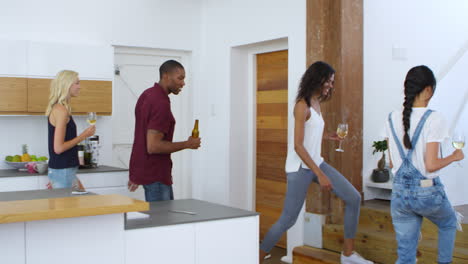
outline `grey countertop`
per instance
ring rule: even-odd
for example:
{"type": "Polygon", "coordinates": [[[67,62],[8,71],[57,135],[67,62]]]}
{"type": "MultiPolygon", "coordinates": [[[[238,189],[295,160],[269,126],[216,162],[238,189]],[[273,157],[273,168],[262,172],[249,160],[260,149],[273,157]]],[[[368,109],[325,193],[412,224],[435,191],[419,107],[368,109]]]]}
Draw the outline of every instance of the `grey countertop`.
{"type": "Polygon", "coordinates": [[[151,202],[149,211],[142,212],[150,215],[150,218],[131,219],[127,219],[125,225],[126,230],[172,225],[179,224],[192,223],[206,221],[218,220],[242,217],[254,216],[258,215],[258,213],[212,203],[193,199],[185,199],[183,200],[179,200],[156,202],[151,202]],[[193,213],[195,214],[182,213],[173,211],[184,211],[193,213]]]}
{"type": "MultiPolygon", "coordinates": [[[[90,173],[94,173],[113,172],[124,171],[128,171],[128,169],[109,166],[108,166],[103,165],[96,168],[93,168],[79,169],[77,173],[79,174],[90,173]]],[[[19,171],[16,169],[4,169],[0,170],[0,178],[3,177],[17,177],[32,176],[47,175],[47,173],[29,173],[26,171],[19,171]]]]}
{"type": "MultiPolygon", "coordinates": [[[[0,192],[0,201],[2,202],[7,201],[30,200],[42,199],[55,198],[61,198],[63,197],[78,196],[71,193],[72,192],[71,188],[67,189],[52,189],[28,191],[3,192],[0,192]]],[[[79,194],[82,195],[96,195],[93,193],[89,193],[87,194],[79,194]]]]}
{"type": "MultiPolygon", "coordinates": [[[[141,212],[149,215],[149,218],[137,219],[126,219],[125,224],[125,230],[137,229],[171,225],[191,223],[226,219],[255,216],[259,213],[216,204],[204,201],[192,199],[179,200],[156,202],[151,202],[149,211],[141,212]],[[194,214],[181,213],[173,211],[186,211],[194,214]]],[[[0,202],[6,201],[29,200],[55,198],[77,196],[71,193],[71,189],[53,189],[51,190],[17,191],[13,192],[0,192],[0,202]]],[[[97,195],[93,193],[82,194],[83,195],[97,195]]]]}

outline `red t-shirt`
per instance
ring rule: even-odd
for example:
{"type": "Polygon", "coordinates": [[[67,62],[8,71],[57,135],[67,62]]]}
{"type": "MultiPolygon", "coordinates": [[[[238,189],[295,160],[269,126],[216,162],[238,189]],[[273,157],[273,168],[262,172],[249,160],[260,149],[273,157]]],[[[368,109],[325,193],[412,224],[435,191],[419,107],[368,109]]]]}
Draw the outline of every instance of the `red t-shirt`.
{"type": "Polygon", "coordinates": [[[172,185],[172,176],[171,171],[172,167],[172,163],[170,154],[148,154],[147,149],[147,129],[157,130],[165,134],[163,140],[172,142],[175,124],[175,120],[171,111],[170,104],[170,100],[168,95],[162,87],[156,82],[154,87],[149,88],[140,95],[135,108],[135,125],[134,140],[129,167],[129,175],[132,182],[143,185],[150,184],[156,182],[160,182],[167,185],[172,185]]]}

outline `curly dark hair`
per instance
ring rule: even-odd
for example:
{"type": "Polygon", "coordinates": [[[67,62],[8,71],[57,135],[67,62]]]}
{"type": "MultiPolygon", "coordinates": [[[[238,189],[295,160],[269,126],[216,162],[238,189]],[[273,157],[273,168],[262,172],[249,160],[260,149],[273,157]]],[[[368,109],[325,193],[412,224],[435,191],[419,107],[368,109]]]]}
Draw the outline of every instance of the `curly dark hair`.
{"type": "Polygon", "coordinates": [[[404,107],[403,114],[402,112],[403,118],[404,137],[403,139],[404,145],[408,150],[413,148],[408,132],[410,126],[410,119],[415,98],[428,86],[432,87],[433,92],[435,92],[436,84],[436,80],[434,75],[430,68],[424,65],[420,65],[412,68],[408,71],[404,83],[404,91],[405,97],[403,105],[404,107]]]}
{"type": "MultiPolygon", "coordinates": [[[[322,61],[318,61],[309,66],[309,67],[303,75],[300,83],[298,93],[296,98],[296,102],[304,99],[308,106],[310,107],[310,99],[312,95],[319,94],[325,82],[327,82],[336,71],[330,65],[322,61]]],[[[325,101],[330,99],[332,94],[332,90],[331,89],[327,97],[322,97],[320,94],[319,101],[325,101]]]]}

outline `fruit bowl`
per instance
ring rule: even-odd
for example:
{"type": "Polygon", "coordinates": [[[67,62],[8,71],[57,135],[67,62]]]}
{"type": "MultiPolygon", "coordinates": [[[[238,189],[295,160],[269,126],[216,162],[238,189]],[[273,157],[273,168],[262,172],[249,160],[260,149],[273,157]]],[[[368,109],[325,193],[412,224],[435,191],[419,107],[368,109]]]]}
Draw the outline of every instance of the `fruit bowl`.
{"type": "Polygon", "coordinates": [[[28,162],[13,162],[5,161],[5,163],[11,167],[12,167],[19,170],[20,171],[27,171],[26,164],[30,163],[28,162]]]}

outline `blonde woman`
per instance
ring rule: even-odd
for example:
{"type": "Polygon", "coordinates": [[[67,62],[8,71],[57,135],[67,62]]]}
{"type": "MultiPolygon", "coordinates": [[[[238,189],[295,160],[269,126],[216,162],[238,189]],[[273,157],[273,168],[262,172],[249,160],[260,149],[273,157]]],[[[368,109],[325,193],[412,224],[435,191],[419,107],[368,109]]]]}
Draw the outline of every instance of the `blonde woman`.
{"type": "Polygon", "coordinates": [[[77,144],[95,133],[95,126],[93,125],[84,130],[78,137],[77,132],[76,125],[71,114],[70,101],[72,97],[78,97],[80,90],[80,80],[77,72],[67,70],[63,70],[57,74],[56,78],[51,82],[49,100],[46,112],[48,119],[48,131],[49,165],[48,178],[53,188],[70,188],[75,185],[82,189],[83,187],[76,176],[76,172],[79,166],[77,144]]]}

